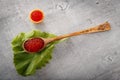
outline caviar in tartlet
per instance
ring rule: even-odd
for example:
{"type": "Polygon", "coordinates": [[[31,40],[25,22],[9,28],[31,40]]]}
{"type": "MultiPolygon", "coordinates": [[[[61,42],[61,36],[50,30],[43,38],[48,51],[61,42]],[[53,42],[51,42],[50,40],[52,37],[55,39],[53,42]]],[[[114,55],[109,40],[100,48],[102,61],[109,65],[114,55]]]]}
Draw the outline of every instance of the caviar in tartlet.
{"type": "Polygon", "coordinates": [[[31,10],[30,16],[30,20],[34,23],[38,23],[42,22],[44,18],[44,14],[43,11],[39,10],[40,9],[36,9],[32,11],[31,10]]]}

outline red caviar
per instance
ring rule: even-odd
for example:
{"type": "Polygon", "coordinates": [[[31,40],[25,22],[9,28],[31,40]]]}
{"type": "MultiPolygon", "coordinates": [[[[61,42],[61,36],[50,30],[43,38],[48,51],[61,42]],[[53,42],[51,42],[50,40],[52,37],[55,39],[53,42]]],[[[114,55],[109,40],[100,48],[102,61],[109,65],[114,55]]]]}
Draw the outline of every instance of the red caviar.
{"type": "Polygon", "coordinates": [[[37,9],[35,10],[34,10],[30,13],[30,17],[31,21],[35,23],[39,23],[43,21],[44,15],[42,11],[37,9]]]}
{"type": "Polygon", "coordinates": [[[26,40],[23,45],[24,49],[28,52],[32,52],[31,53],[40,51],[44,46],[44,40],[40,38],[32,38],[27,40],[26,40]]]}

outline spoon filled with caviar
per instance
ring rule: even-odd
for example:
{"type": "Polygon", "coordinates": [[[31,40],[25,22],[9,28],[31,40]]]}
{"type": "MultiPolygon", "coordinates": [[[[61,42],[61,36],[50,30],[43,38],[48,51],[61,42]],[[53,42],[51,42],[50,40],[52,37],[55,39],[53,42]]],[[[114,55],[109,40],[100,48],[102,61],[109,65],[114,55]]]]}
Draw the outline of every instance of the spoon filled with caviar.
{"type": "Polygon", "coordinates": [[[98,25],[94,27],[83,30],[78,31],[66,34],[51,38],[48,38],[36,37],[28,39],[23,42],[23,48],[26,52],[33,53],[38,52],[45,48],[47,45],[48,44],[54,41],[56,41],[66,38],[79,35],[92,33],[101,32],[107,31],[111,29],[110,24],[107,22],[104,23],[99,25],[98,25]]]}

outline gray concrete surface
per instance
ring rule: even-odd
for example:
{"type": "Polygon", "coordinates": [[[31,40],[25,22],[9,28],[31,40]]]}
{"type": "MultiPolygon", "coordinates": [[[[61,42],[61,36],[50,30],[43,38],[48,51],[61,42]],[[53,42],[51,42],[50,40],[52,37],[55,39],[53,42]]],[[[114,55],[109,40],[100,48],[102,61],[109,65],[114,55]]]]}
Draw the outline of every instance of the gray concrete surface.
{"type": "Polygon", "coordinates": [[[120,0],[0,0],[0,80],[120,80],[120,0]],[[26,32],[30,31],[34,29],[38,29],[44,31],[50,32],[58,35],[71,32],[76,31],[83,29],[105,22],[105,21],[109,21],[111,24],[112,30],[107,32],[97,33],[95,34],[83,35],[71,38],[68,40],[64,42],[57,45],[55,49],[53,54],[53,58],[48,65],[40,70],[37,71],[34,75],[27,77],[23,77],[17,74],[17,73],[13,64],[13,53],[11,49],[11,41],[18,33],[22,32],[26,32]],[[36,25],[35,25],[29,21],[28,16],[29,12],[33,9],[36,9],[34,8],[38,8],[44,11],[45,15],[45,18],[43,23],[36,25]]]}

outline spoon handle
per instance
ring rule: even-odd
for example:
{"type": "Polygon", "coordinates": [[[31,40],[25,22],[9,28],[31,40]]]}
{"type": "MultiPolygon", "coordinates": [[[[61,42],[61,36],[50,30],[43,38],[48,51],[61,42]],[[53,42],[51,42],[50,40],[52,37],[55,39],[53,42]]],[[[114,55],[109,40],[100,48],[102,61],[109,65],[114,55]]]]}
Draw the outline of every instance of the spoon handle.
{"type": "Polygon", "coordinates": [[[94,27],[83,30],[71,33],[62,35],[52,38],[46,39],[46,43],[48,43],[59,40],[65,38],[79,35],[83,34],[87,34],[91,33],[100,32],[107,31],[111,29],[110,24],[107,22],[104,23],[99,25],[98,25],[94,27]]]}

